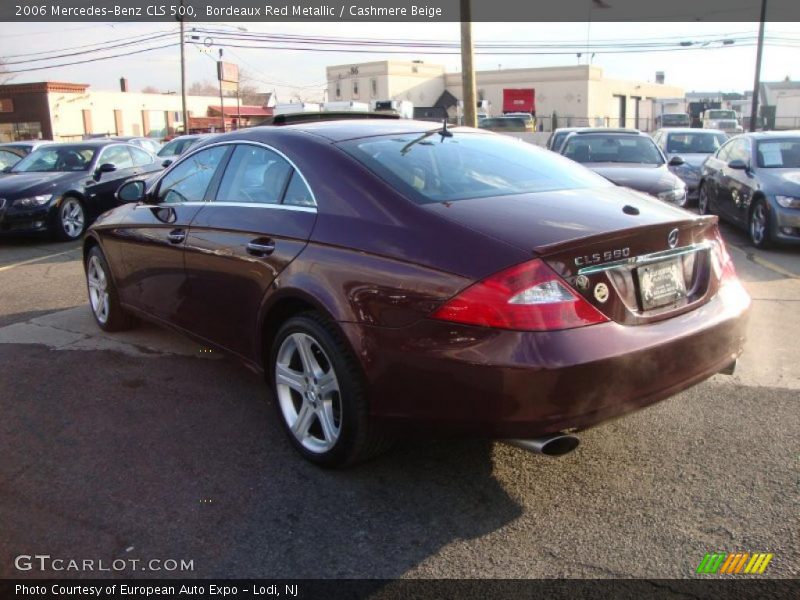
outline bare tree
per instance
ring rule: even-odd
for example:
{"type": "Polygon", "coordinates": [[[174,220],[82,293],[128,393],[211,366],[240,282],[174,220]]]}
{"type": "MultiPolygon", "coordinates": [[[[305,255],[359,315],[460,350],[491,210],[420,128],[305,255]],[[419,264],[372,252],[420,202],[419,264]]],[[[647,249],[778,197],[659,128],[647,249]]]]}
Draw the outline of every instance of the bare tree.
{"type": "Polygon", "coordinates": [[[218,96],[219,92],[219,86],[205,80],[200,82],[193,82],[187,89],[187,94],[192,95],[198,95],[209,96],[214,95],[218,96]]]}
{"type": "Polygon", "coordinates": [[[5,84],[12,80],[14,78],[14,74],[10,73],[8,68],[4,60],[0,57],[0,85],[5,84]]]}

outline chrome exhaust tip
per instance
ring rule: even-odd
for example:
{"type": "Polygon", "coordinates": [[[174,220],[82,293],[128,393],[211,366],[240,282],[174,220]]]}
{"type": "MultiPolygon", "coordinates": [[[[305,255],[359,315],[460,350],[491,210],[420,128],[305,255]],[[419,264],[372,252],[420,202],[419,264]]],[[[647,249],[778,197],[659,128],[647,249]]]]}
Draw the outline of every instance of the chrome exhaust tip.
{"type": "Polygon", "coordinates": [[[737,366],[738,359],[734,359],[729,365],[722,369],[719,373],[725,375],[733,375],[735,370],[737,366]]]}
{"type": "Polygon", "coordinates": [[[542,454],[549,456],[562,456],[571,452],[577,448],[580,443],[580,438],[571,434],[560,433],[529,439],[510,439],[502,440],[506,443],[526,450],[533,453],[542,454]]]}

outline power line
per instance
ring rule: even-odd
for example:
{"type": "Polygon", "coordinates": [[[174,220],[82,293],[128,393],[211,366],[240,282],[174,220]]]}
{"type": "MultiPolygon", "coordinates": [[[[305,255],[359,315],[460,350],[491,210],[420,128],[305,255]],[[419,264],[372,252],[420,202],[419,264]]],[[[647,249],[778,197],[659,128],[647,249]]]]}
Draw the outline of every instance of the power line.
{"type": "Polygon", "coordinates": [[[122,54],[118,54],[110,56],[92,58],[85,60],[46,66],[34,67],[23,69],[3,71],[4,74],[14,74],[58,68],[90,63],[116,58],[126,57],[132,55],[168,48],[177,46],[180,42],[175,42],[168,44],[154,47],[128,51],[122,54]]]}

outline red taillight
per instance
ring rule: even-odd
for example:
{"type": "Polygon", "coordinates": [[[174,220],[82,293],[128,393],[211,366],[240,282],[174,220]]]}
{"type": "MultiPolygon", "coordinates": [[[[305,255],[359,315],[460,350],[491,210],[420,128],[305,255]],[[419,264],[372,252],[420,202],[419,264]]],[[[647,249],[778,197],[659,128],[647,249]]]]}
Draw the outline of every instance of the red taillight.
{"type": "Polygon", "coordinates": [[[608,321],[605,316],[584,299],[571,290],[567,284],[541,260],[536,259],[502,271],[467,288],[433,313],[432,318],[487,327],[529,331],[543,331],[574,328],[608,321]]]}
{"type": "Polygon", "coordinates": [[[750,302],[750,298],[747,292],[737,276],[732,258],[728,252],[718,229],[715,232],[715,246],[712,260],[713,268],[719,279],[719,295],[726,303],[732,306],[737,306],[743,309],[749,306],[750,302]]]}

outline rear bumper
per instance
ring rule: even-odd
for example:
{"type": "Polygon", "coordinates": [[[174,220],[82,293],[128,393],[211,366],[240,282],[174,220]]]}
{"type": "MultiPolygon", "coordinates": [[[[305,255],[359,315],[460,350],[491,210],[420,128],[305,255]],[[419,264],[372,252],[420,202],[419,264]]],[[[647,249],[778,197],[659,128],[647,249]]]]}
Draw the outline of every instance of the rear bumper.
{"type": "Polygon", "coordinates": [[[411,327],[393,330],[352,324],[342,324],[367,373],[372,415],[382,421],[501,438],[527,438],[567,429],[582,429],[665,399],[725,369],[742,351],[750,299],[724,287],[712,301],[689,313],[650,325],[628,326],[612,323],[550,333],[499,331],[429,320],[421,321],[411,327]]]}

